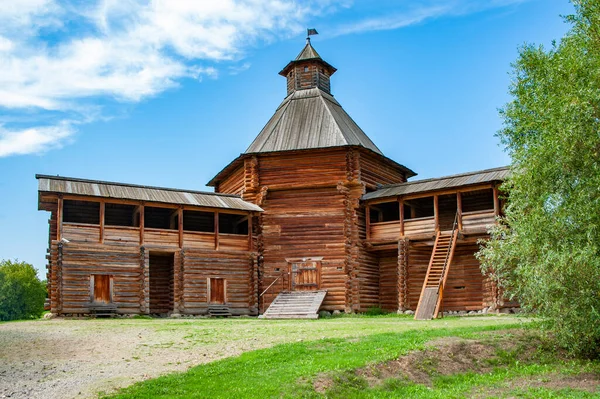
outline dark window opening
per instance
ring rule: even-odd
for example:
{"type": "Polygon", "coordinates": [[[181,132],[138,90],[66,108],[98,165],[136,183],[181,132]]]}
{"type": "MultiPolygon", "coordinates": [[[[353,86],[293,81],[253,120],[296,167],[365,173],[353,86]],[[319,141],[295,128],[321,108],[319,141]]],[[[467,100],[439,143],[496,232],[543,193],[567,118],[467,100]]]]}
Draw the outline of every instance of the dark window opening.
{"type": "Polygon", "coordinates": [[[230,214],[220,213],[219,216],[219,232],[227,234],[233,234],[248,235],[248,219],[247,215],[230,214]]]}
{"type": "Polygon", "coordinates": [[[421,198],[405,201],[405,210],[404,219],[407,220],[417,218],[430,217],[434,217],[434,202],[433,197],[424,197],[426,198],[421,198]]]}
{"type": "Polygon", "coordinates": [[[462,193],[462,212],[471,212],[489,210],[493,210],[494,206],[493,189],[483,189],[485,190],[480,190],[462,193]]]}
{"type": "Polygon", "coordinates": [[[381,203],[374,205],[370,205],[370,222],[373,223],[382,222],[395,221],[400,219],[399,205],[398,202],[389,202],[387,203],[381,203]]]}
{"type": "Polygon", "coordinates": [[[449,230],[453,227],[456,216],[457,210],[457,194],[450,194],[448,195],[440,195],[438,198],[439,222],[439,228],[442,230],[449,230]]]}
{"type": "Polygon", "coordinates": [[[178,211],[174,209],[153,207],[145,207],[144,214],[144,225],[148,228],[169,229],[178,230],[178,219],[177,215],[178,211]]]}
{"type": "Polygon", "coordinates": [[[139,227],[139,216],[136,212],[136,205],[131,205],[105,203],[105,224],[111,226],[139,227]]]}
{"type": "Polygon", "coordinates": [[[214,213],[210,212],[190,211],[183,210],[183,226],[184,230],[188,231],[207,232],[214,232],[214,213]]]}
{"type": "Polygon", "coordinates": [[[100,224],[100,202],[95,202],[72,200],[64,200],[63,205],[63,222],[69,223],[100,224]]]}

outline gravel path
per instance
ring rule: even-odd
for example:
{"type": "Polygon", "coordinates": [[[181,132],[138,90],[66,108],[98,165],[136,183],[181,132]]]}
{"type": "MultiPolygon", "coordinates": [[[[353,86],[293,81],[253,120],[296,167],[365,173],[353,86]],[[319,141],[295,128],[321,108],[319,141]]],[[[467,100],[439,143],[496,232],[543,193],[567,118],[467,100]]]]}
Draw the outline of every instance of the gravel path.
{"type": "Polygon", "coordinates": [[[266,345],[258,345],[252,340],[238,340],[221,346],[214,342],[199,345],[185,337],[188,333],[185,328],[169,328],[173,323],[182,324],[186,321],[168,320],[169,326],[159,319],[146,328],[147,323],[117,324],[113,321],[55,319],[35,322],[17,322],[0,324],[0,398],[81,398],[96,397],[98,392],[109,392],[119,387],[127,386],[137,381],[155,377],[168,372],[183,371],[191,366],[234,355],[266,345]]]}

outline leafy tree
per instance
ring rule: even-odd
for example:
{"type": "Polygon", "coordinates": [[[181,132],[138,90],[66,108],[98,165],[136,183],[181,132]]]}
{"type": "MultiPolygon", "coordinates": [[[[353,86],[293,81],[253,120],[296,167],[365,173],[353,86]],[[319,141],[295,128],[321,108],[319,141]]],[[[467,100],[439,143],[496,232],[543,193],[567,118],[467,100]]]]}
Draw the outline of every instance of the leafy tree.
{"type": "Polygon", "coordinates": [[[600,0],[572,0],[576,14],[565,17],[571,28],[562,40],[547,50],[540,46],[527,45],[520,49],[520,54],[513,66],[513,79],[510,89],[513,99],[501,112],[505,125],[498,135],[512,159],[512,175],[504,185],[509,199],[504,218],[492,233],[492,238],[479,253],[483,270],[492,274],[508,295],[518,300],[526,310],[534,311],[541,317],[543,326],[556,337],[561,344],[576,354],[594,357],[600,355],[600,0]]]}
{"type": "Polygon", "coordinates": [[[40,281],[33,266],[27,263],[16,261],[4,260],[0,262],[0,321],[4,321],[40,317],[44,310],[44,303],[46,295],[46,288],[44,283],[40,281]]]}

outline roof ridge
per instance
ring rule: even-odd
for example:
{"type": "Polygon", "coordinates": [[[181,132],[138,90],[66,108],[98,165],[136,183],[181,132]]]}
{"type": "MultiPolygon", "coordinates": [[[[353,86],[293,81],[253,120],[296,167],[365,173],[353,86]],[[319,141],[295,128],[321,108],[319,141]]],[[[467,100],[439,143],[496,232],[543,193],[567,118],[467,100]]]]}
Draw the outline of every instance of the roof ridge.
{"type": "Polygon", "coordinates": [[[86,183],[112,185],[125,187],[149,189],[161,190],[194,194],[211,195],[219,197],[225,197],[241,199],[243,200],[240,196],[233,194],[218,193],[205,191],[191,190],[155,186],[151,186],[108,181],[88,179],[68,177],[67,176],[36,174],[35,179],[48,179],[66,181],[70,181],[86,183]]]}
{"type": "Polygon", "coordinates": [[[501,167],[491,168],[474,171],[438,177],[425,179],[416,180],[408,182],[399,183],[384,185],[378,188],[378,190],[387,188],[403,186],[415,184],[419,184],[433,181],[454,178],[461,177],[478,174],[490,172],[509,169],[509,166],[503,166],[501,167]]]}

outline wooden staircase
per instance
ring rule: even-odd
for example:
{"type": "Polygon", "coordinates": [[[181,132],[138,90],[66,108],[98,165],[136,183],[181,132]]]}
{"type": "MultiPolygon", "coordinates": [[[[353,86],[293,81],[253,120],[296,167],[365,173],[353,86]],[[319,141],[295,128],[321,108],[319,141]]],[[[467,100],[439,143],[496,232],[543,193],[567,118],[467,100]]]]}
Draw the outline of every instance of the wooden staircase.
{"type": "Polygon", "coordinates": [[[318,291],[304,291],[282,292],[276,297],[264,314],[260,316],[261,318],[272,319],[316,319],[319,317],[318,312],[327,292],[326,290],[320,290],[318,291]]]}
{"type": "Polygon", "coordinates": [[[232,315],[228,306],[226,305],[214,304],[212,304],[208,306],[208,315],[211,317],[227,317],[232,316],[232,315]]]}
{"type": "Polygon", "coordinates": [[[415,315],[415,320],[429,320],[438,316],[443,298],[443,292],[455,250],[458,234],[455,221],[452,231],[448,232],[438,232],[436,238],[430,261],[415,315]]]}

